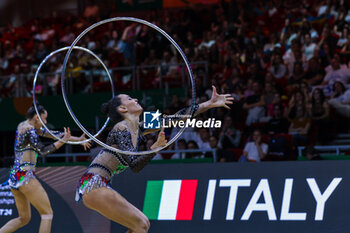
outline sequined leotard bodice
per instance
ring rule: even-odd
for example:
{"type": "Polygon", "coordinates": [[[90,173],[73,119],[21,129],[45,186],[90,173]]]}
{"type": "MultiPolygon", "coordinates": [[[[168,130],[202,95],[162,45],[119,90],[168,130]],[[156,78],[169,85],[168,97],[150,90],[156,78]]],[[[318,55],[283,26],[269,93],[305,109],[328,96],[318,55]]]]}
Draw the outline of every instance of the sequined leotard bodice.
{"type": "MultiPolygon", "coordinates": [[[[156,155],[153,153],[139,156],[131,155],[120,154],[106,149],[103,149],[99,154],[93,161],[89,167],[87,172],[91,172],[95,174],[103,175],[105,177],[109,180],[112,175],[122,173],[126,168],[130,167],[134,172],[138,172],[144,168],[147,164],[156,155]]],[[[119,127],[117,126],[112,130],[109,133],[106,144],[117,148],[124,151],[135,151],[138,149],[138,145],[143,138],[144,130],[141,123],[138,132],[138,136],[136,146],[134,147],[131,134],[126,127],[119,127]]],[[[189,110],[189,108],[184,108],[177,112],[175,115],[184,116],[189,110]]],[[[199,106],[195,104],[194,113],[195,115],[199,106]]]]}
{"type": "MultiPolygon", "coordinates": [[[[87,172],[91,172],[95,174],[103,175],[105,177],[109,180],[112,175],[121,173],[122,172],[129,167],[135,172],[139,171],[153,158],[155,154],[151,154],[140,156],[120,154],[110,150],[106,149],[102,149],[98,155],[93,161],[89,167],[87,172]]],[[[110,131],[107,140],[106,144],[117,148],[124,151],[136,151],[138,147],[138,143],[143,139],[142,133],[143,134],[142,128],[139,128],[139,135],[138,135],[136,147],[133,146],[131,133],[125,128],[117,128],[110,131]]]]}

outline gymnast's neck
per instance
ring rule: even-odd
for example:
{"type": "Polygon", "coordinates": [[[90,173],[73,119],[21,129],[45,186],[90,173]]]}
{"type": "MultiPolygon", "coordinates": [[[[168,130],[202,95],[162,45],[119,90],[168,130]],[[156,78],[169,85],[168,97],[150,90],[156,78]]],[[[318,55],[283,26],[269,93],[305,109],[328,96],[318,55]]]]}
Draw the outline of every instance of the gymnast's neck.
{"type": "Polygon", "coordinates": [[[137,131],[139,126],[139,114],[130,114],[126,113],[125,115],[124,113],[124,120],[128,122],[132,128],[133,131],[137,131]]]}

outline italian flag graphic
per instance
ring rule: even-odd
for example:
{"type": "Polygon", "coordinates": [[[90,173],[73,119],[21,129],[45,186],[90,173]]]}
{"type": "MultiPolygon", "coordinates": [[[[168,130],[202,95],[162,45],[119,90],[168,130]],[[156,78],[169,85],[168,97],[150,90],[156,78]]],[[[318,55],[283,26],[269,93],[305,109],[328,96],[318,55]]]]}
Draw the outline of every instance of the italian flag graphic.
{"type": "Polygon", "coordinates": [[[153,180],[147,182],[145,198],[143,209],[144,214],[151,220],[192,220],[193,211],[196,191],[197,187],[198,180],[153,180]]]}

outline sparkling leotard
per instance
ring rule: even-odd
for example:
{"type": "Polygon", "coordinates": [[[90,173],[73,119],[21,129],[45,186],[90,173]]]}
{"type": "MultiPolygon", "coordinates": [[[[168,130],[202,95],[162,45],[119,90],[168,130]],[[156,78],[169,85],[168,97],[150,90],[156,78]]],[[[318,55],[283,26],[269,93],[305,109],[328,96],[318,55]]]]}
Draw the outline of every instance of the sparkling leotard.
{"type": "MultiPolygon", "coordinates": [[[[26,184],[31,180],[35,178],[35,169],[37,157],[38,153],[44,156],[57,150],[53,143],[46,146],[40,141],[39,134],[42,136],[47,136],[46,130],[42,129],[30,129],[20,134],[17,129],[14,150],[15,158],[13,167],[11,169],[9,180],[10,187],[14,189],[18,189],[21,185],[26,184]]],[[[55,132],[56,136],[60,136],[63,134],[60,132],[55,132]]]]}

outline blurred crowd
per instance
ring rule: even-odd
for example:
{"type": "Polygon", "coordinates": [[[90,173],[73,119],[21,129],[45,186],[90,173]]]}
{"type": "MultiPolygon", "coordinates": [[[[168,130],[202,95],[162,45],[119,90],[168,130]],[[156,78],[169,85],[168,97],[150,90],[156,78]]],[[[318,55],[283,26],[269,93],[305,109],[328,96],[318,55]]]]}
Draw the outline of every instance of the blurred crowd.
{"type": "MultiPolygon", "coordinates": [[[[211,116],[223,121],[221,129],[207,129],[187,130],[172,148],[177,149],[194,149],[198,148],[217,149],[217,160],[222,161],[246,161],[287,160],[296,159],[296,147],[320,144],[328,144],[336,134],[349,131],[350,107],[350,14],[349,1],[341,0],[287,0],[283,1],[271,0],[267,1],[259,0],[246,1],[242,0],[222,1],[215,6],[193,5],[183,9],[157,10],[145,13],[142,18],[155,24],[166,31],[181,47],[190,61],[208,61],[207,71],[203,66],[192,65],[195,75],[197,101],[202,103],[211,97],[211,86],[215,85],[219,93],[229,93],[236,98],[230,111],[222,109],[212,109],[201,116],[204,120],[211,116]]],[[[11,97],[16,87],[16,75],[33,73],[44,57],[51,51],[70,44],[80,32],[93,23],[105,18],[118,16],[112,9],[102,11],[100,5],[89,5],[83,15],[59,17],[54,14],[51,18],[42,19],[37,18],[20,27],[15,28],[10,25],[2,29],[0,40],[0,75],[7,75],[9,78],[0,78],[0,93],[2,97],[11,97]]],[[[157,65],[154,69],[142,69],[141,73],[149,88],[159,88],[160,81],[178,83],[184,68],[180,64],[182,60],[175,48],[163,37],[146,26],[126,22],[107,25],[86,35],[80,44],[98,54],[109,68],[128,66],[157,65]]],[[[70,61],[70,71],[94,70],[99,64],[82,52],[78,52],[70,61]]],[[[213,154],[209,153],[182,153],[159,155],[159,159],[209,157],[213,154]]],[[[188,99],[182,99],[174,95],[165,112],[173,113],[188,104],[188,99]]],[[[103,91],[106,81],[102,74],[95,74],[93,87],[83,88],[85,90],[103,91]]],[[[62,68],[62,57],[58,56],[50,61],[44,71],[48,72],[59,72],[62,68]]],[[[46,79],[51,93],[56,94],[60,75],[53,75],[46,79]]],[[[119,87],[129,88],[130,78],[128,73],[118,74],[119,87]]],[[[146,148],[153,143],[154,138],[149,138],[142,147],[146,148]]],[[[78,84],[85,87],[89,84],[83,77],[78,84]]],[[[166,135],[171,136],[175,133],[168,131],[166,135]]]]}

